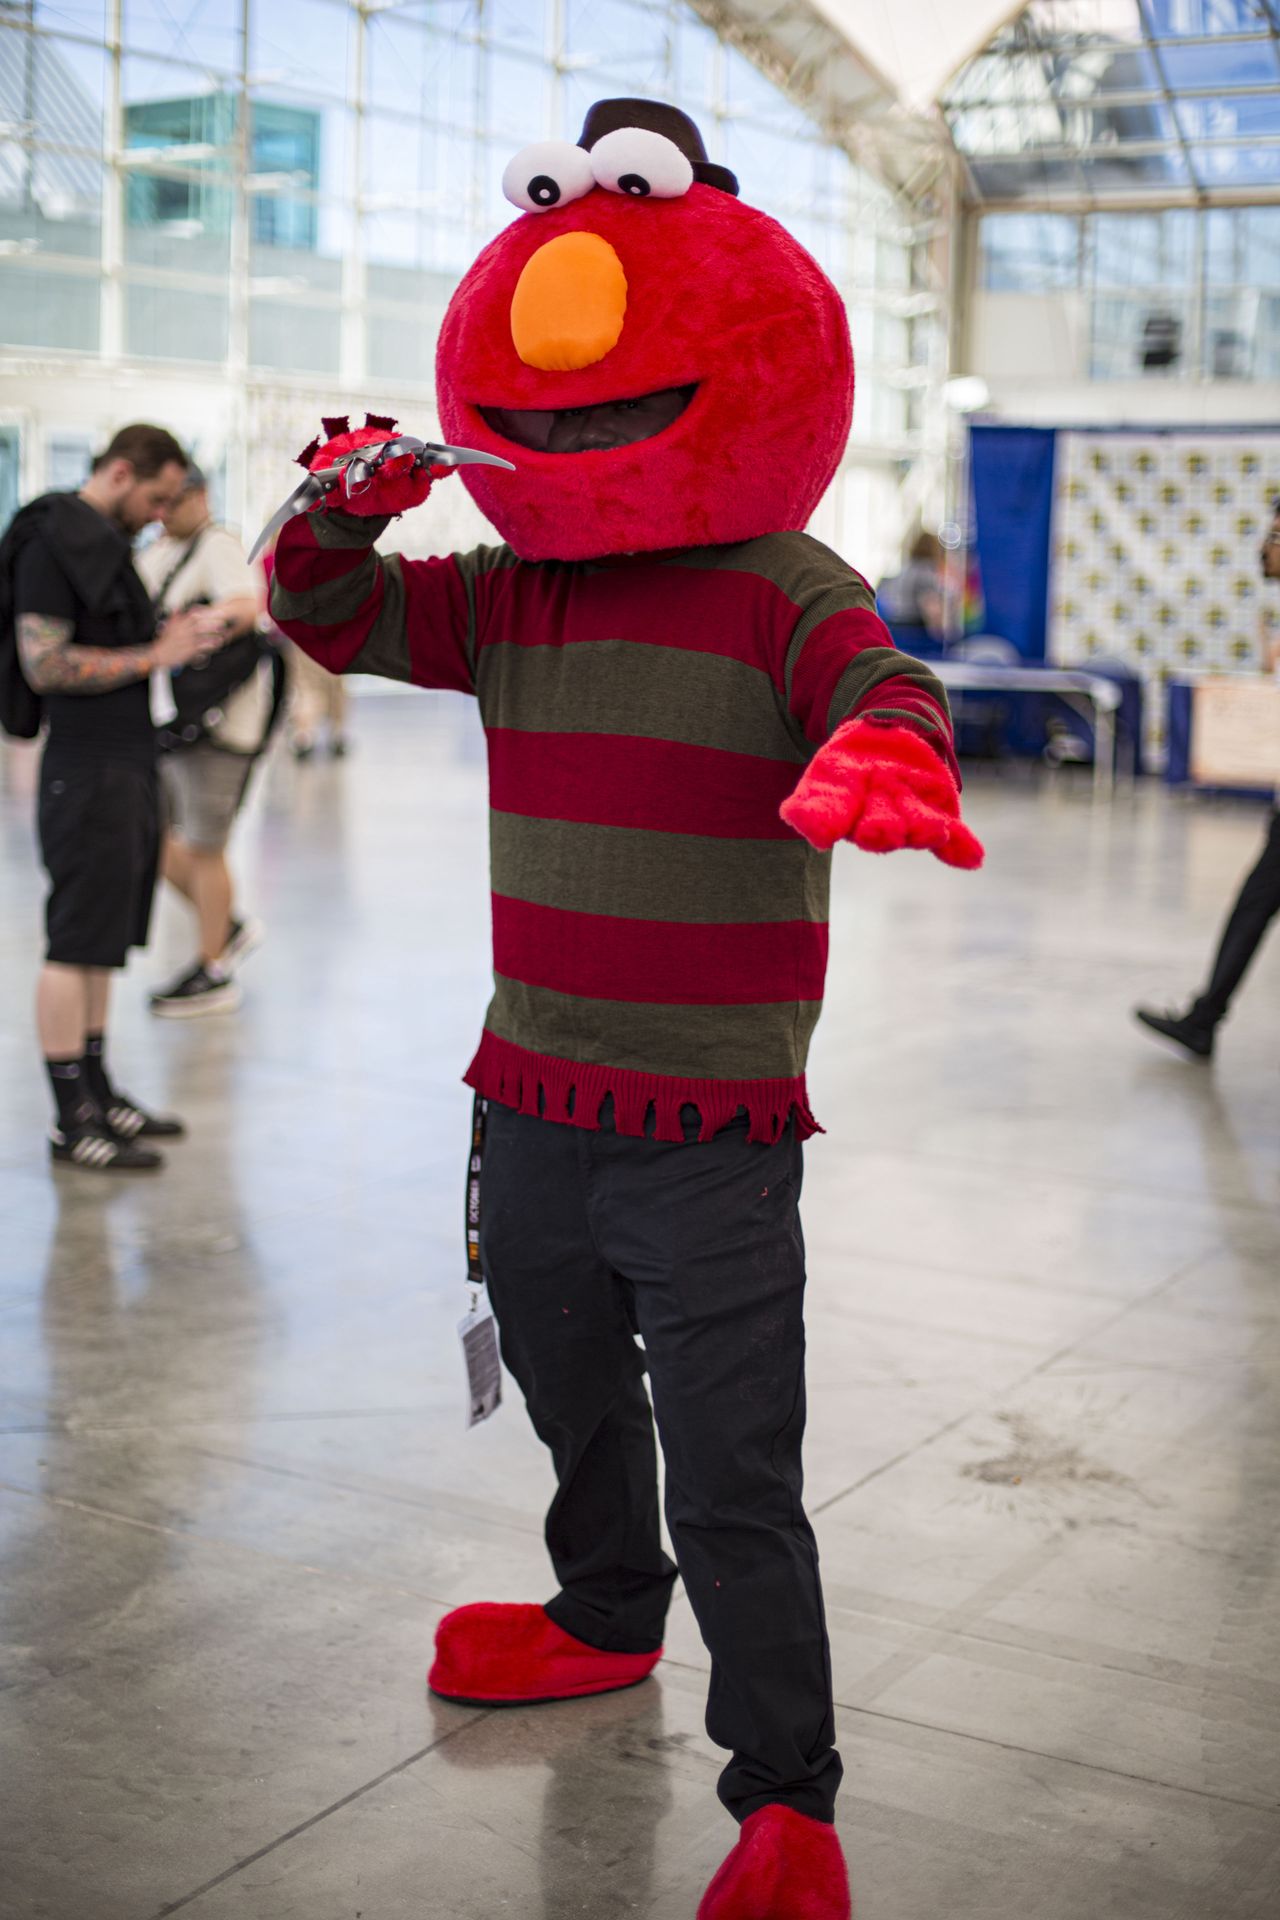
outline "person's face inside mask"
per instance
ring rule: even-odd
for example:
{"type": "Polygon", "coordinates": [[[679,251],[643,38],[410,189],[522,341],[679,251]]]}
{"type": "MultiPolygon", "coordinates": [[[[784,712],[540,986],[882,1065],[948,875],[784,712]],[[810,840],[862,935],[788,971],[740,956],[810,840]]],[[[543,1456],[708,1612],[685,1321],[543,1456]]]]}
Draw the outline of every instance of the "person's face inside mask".
{"type": "Polygon", "coordinates": [[[655,436],[673,423],[688,405],[693,387],[672,387],[635,398],[625,398],[588,406],[547,410],[488,408],[480,409],[490,426],[502,436],[530,449],[558,454],[608,450],[636,443],[655,436]]]}

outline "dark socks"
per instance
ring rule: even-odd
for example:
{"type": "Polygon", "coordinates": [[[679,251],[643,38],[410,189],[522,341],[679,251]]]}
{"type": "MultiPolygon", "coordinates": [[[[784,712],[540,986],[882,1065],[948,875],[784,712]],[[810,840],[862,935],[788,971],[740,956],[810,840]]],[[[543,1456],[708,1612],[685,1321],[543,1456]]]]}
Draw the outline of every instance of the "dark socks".
{"type": "Polygon", "coordinates": [[[104,1033],[98,1032],[86,1034],[85,1051],[81,1064],[85,1087],[88,1094],[104,1111],[113,1103],[115,1097],[106,1072],[104,1050],[104,1033]]]}
{"type": "Polygon", "coordinates": [[[84,1063],[81,1059],[46,1058],[46,1065],[56,1101],[58,1125],[64,1132],[82,1123],[84,1109],[93,1099],[84,1069],[84,1063]]]}

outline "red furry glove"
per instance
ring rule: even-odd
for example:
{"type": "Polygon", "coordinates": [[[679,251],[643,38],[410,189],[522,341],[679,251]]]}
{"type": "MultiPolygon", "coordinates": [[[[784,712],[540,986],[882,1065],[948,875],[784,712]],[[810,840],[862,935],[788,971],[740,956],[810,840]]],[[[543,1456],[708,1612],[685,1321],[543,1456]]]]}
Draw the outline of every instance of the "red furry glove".
{"type": "MultiPolygon", "coordinates": [[[[312,511],[339,511],[363,517],[395,516],[425,502],[434,480],[445,476],[454,469],[445,466],[417,467],[411,452],[386,462],[368,479],[357,471],[339,482],[312,511]]],[[[314,473],[338,465],[342,457],[360,448],[387,442],[397,437],[395,419],[368,415],[364,427],[351,431],[347,416],[326,418],[321,422],[328,439],[313,441],[298,458],[298,463],[314,473]]]]}
{"type": "Polygon", "coordinates": [[[984,855],[980,842],[960,819],[959,792],[944,763],[920,736],[905,726],[886,727],[867,719],[844,722],[813,758],[791,796],[781,805],[781,817],[816,848],[824,851],[846,837],[865,850],[884,853],[904,848],[927,849],[947,865],[972,869],[981,865],[984,855]]]}

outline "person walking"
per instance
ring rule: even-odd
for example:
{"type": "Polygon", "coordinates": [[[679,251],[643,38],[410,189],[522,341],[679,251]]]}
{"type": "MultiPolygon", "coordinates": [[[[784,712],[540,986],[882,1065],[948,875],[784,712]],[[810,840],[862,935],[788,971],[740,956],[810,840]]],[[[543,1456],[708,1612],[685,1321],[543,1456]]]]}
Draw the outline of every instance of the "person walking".
{"type": "Polygon", "coordinates": [[[262,937],[259,922],[235,912],[233,885],[226,854],[229,837],[269,731],[273,705],[271,660],[256,634],[264,586],[235,535],[212,521],[206,476],[192,464],[179,493],[164,513],[164,534],[138,555],[137,569],[158,612],[167,616],[195,604],[206,607],[226,641],[216,660],[222,669],[217,689],[204,692],[216,705],[178,725],[171,686],[159,690],[170,724],[161,727],[160,775],[165,825],[161,859],[161,874],[194,909],[198,928],[198,954],[173,981],[150,996],[151,1011],[162,1017],[189,1017],[234,1010],[242,997],[233,970],[262,937]]]}
{"type": "Polygon", "coordinates": [[[347,726],[348,690],[342,678],[332,674],[298,648],[290,648],[290,699],[288,713],[288,733],[290,748],[295,759],[301,762],[311,758],[320,740],[322,730],[327,730],[328,751],[333,758],[342,758],[347,752],[347,726]]]}
{"type": "Polygon", "coordinates": [[[57,1109],[50,1137],[52,1159],[98,1172],[155,1170],[163,1160],[144,1140],[181,1135],[181,1121],[154,1114],[120,1090],[108,1073],[106,1039],[111,975],[147,937],[159,852],[159,805],[155,739],[147,695],[151,673],[181,666],[218,643],[216,617],[202,609],[173,617],[157,636],[155,616],[132,561],[133,539],[168,508],[182,487],[188,461],[176,438],[158,426],[137,423],[118,431],[78,493],[49,493],[19,511],[0,548],[12,599],[18,663],[27,685],[42,700],[48,729],[40,770],[38,820],[40,849],[50,883],[46,910],[47,950],[37,986],[36,1026],[57,1109]]]}
{"type": "MultiPolygon", "coordinates": [[[[1183,1013],[1138,1006],[1134,1015],[1144,1026],[1200,1058],[1212,1057],[1216,1033],[1272,921],[1280,911],[1280,804],[1272,809],[1262,853],[1241,887],[1221,935],[1208,984],[1183,1013]]],[[[1280,610],[1274,601],[1265,603],[1262,612],[1262,650],[1264,671],[1280,672],[1280,610]]],[[[1273,501],[1273,519],[1260,552],[1263,580],[1280,582],[1280,500],[1273,501]]]]}

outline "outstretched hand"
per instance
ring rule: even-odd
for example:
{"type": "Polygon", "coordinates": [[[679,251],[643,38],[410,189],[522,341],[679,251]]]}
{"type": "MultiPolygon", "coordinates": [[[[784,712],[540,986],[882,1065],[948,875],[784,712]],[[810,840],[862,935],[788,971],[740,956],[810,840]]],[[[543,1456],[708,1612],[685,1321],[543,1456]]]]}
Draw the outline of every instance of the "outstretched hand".
{"type": "Polygon", "coordinates": [[[791,796],[782,804],[781,817],[814,846],[824,851],[846,838],[866,851],[884,853],[909,848],[928,850],[947,865],[969,869],[979,868],[985,856],[980,841],[961,820],[958,788],[943,762],[920,736],[908,728],[856,719],[840,726],[809,764],[791,796]]]}

